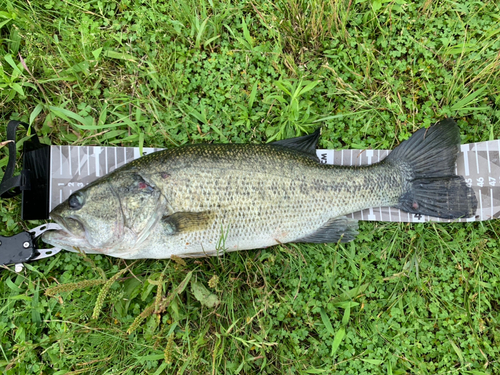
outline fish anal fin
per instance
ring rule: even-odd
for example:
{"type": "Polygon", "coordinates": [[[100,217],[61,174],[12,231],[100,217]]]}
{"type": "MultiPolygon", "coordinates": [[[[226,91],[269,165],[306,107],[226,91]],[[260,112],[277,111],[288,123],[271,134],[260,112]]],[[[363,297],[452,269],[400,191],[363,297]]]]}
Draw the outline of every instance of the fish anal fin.
{"type": "Polygon", "coordinates": [[[311,155],[317,158],[316,149],[319,138],[321,134],[321,128],[318,128],[315,132],[309,135],[276,141],[269,144],[275,146],[279,146],[306,153],[311,155]]]}
{"type": "Polygon", "coordinates": [[[319,243],[348,242],[354,240],[358,233],[358,221],[353,219],[349,219],[344,216],[330,219],[321,227],[311,234],[296,240],[292,242],[319,243]]]}
{"type": "Polygon", "coordinates": [[[214,214],[210,211],[205,211],[201,212],[177,212],[173,214],[166,216],[162,217],[161,221],[167,232],[172,235],[185,232],[189,232],[202,230],[208,228],[212,225],[214,218],[214,214]]]}

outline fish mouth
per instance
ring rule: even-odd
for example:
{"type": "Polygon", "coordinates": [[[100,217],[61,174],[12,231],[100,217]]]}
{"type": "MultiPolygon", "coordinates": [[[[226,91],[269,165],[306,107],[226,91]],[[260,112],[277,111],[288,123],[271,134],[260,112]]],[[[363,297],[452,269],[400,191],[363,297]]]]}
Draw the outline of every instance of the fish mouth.
{"type": "MultiPolygon", "coordinates": [[[[61,230],[57,232],[65,232],[65,234],[75,238],[81,239],[85,239],[86,235],[85,227],[81,220],[73,216],[65,217],[61,217],[63,216],[53,213],[51,215],[51,219],[61,226],[61,230]]],[[[61,236],[64,233],[60,233],[61,236]]]]}
{"type": "Polygon", "coordinates": [[[81,221],[73,217],[69,217],[63,218],[62,216],[55,214],[51,214],[51,218],[58,224],[60,225],[61,229],[57,230],[50,230],[43,233],[41,237],[42,241],[50,245],[73,252],[78,251],[84,251],[88,253],[93,252],[86,238],[85,227],[81,221]]]}

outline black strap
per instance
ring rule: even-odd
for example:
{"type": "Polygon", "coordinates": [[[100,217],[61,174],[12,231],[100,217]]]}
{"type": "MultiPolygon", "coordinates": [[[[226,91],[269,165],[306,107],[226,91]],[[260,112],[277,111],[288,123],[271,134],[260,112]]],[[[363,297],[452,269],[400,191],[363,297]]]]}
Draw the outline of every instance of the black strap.
{"type": "MultiPolygon", "coordinates": [[[[27,130],[30,126],[24,122],[16,121],[10,121],[7,126],[7,140],[11,142],[7,144],[9,152],[9,159],[5,173],[0,184],[0,196],[3,198],[10,198],[19,194],[24,190],[30,190],[30,174],[28,170],[22,170],[20,174],[16,176],[13,176],[16,162],[16,132],[19,125],[23,125],[27,130]]],[[[34,148],[40,147],[40,143],[36,134],[33,134],[30,141],[31,145],[34,148]]]]}

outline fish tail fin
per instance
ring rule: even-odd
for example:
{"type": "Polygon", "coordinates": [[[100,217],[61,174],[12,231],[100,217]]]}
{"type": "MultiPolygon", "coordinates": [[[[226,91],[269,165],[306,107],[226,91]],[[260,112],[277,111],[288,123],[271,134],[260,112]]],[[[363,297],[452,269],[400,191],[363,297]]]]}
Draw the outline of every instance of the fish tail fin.
{"type": "Polygon", "coordinates": [[[392,151],[386,159],[387,162],[400,168],[405,179],[404,186],[405,192],[399,197],[399,201],[396,207],[406,212],[448,219],[470,217],[476,214],[477,200],[473,191],[465,182],[464,178],[455,174],[455,163],[458,155],[460,144],[460,138],[458,126],[453,119],[444,119],[428,129],[423,128],[414,133],[409,139],[392,151]]]}

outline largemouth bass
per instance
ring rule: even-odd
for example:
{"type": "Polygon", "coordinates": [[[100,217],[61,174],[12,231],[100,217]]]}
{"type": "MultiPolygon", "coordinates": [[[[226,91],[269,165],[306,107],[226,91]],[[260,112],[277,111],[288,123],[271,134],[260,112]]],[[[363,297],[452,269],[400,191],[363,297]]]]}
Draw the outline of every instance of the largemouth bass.
{"type": "Polygon", "coordinates": [[[44,233],[43,239],[46,243],[72,251],[76,249],[89,253],[99,253],[126,259],[216,255],[229,251],[255,249],[291,242],[323,243],[352,241],[357,234],[357,221],[345,218],[347,214],[371,207],[392,206],[411,213],[443,218],[460,218],[475,215],[477,203],[474,193],[461,176],[455,175],[455,165],[460,143],[459,129],[453,120],[446,119],[427,129],[421,129],[397,147],[380,163],[362,167],[343,167],[320,164],[315,151],[320,131],[307,136],[260,145],[244,144],[206,144],[192,145],[156,152],[133,161],[77,191],[51,212],[51,216],[63,229],[44,233]]]}

